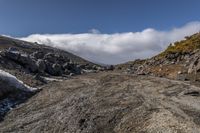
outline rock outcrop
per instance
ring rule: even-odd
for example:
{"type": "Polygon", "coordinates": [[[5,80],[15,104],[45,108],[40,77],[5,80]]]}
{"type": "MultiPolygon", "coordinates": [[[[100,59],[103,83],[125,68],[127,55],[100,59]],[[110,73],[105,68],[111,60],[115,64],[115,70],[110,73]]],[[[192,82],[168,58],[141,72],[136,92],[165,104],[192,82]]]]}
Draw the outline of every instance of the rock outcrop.
{"type": "Polygon", "coordinates": [[[129,73],[141,75],[152,75],[161,77],[165,77],[173,79],[184,80],[189,80],[193,81],[196,80],[200,80],[200,33],[198,33],[191,36],[192,37],[187,37],[187,39],[179,42],[176,42],[173,46],[172,44],[163,52],[149,59],[142,60],[138,60],[120,65],[117,65],[117,69],[121,68],[122,69],[127,73],[129,73]]]}
{"type": "Polygon", "coordinates": [[[48,53],[37,51],[33,52],[35,53],[30,53],[30,54],[15,48],[11,47],[8,49],[3,50],[1,53],[0,53],[3,58],[6,58],[11,60],[20,65],[26,69],[27,69],[32,73],[39,73],[43,74],[46,73],[53,76],[58,76],[74,74],[72,75],[78,75],[85,72],[87,72],[83,70],[92,70],[96,71],[99,70],[100,66],[92,65],[90,64],[80,65],[77,63],[75,63],[71,60],[57,53],[53,53],[49,52],[48,53]]]}

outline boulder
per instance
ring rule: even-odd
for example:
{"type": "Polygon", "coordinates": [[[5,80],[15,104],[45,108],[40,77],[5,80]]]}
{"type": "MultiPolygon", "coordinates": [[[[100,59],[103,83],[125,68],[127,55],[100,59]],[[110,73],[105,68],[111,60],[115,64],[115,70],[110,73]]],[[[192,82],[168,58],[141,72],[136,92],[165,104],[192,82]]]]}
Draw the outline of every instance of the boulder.
{"type": "Polygon", "coordinates": [[[44,60],[49,61],[47,62],[55,63],[56,61],[56,59],[55,54],[51,53],[46,53],[48,54],[44,55],[44,60]]]}
{"type": "Polygon", "coordinates": [[[33,53],[29,56],[31,56],[37,59],[42,59],[44,56],[44,52],[40,51],[37,51],[33,53]]]}
{"type": "Polygon", "coordinates": [[[29,64],[30,60],[31,60],[27,54],[20,54],[19,58],[20,59],[16,60],[22,64],[29,64]]]}
{"type": "Polygon", "coordinates": [[[36,74],[34,77],[34,79],[38,80],[43,83],[46,83],[44,84],[48,83],[46,79],[43,77],[39,75],[41,74],[36,74]]]}
{"type": "Polygon", "coordinates": [[[18,51],[18,49],[14,47],[10,47],[9,46],[8,51],[18,51]]]}
{"type": "Polygon", "coordinates": [[[60,65],[56,63],[57,64],[53,64],[52,66],[54,73],[55,76],[59,76],[62,75],[62,69],[61,65],[60,65]]]}
{"type": "Polygon", "coordinates": [[[46,70],[45,70],[48,74],[53,75],[54,75],[54,71],[52,67],[52,63],[50,63],[46,61],[45,62],[46,66],[46,70]]]}
{"type": "Polygon", "coordinates": [[[86,67],[86,65],[84,64],[78,66],[82,69],[85,69],[86,67]]]}
{"type": "Polygon", "coordinates": [[[93,65],[89,64],[86,64],[84,65],[79,66],[83,69],[90,70],[94,69],[93,68],[93,65]]]}
{"type": "Polygon", "coordinates": [[[67,70],[71,69],[72,65],[73,64],[66,62],[68,63],[64,63],[63,68],[65,69],[69,69],[67,70]]]}
{"type": "Polygon", "coordinates": [[[74,73],[70,73],[70,76],[74,76],[75,74],[74,73]]]}
{"type": "Polygon", "coordinates": [[[36,61],[31,59],[28,61],[28,64],[26,66],[30,71],[34,73],[37,72],[38,72],[38,66],[36,65],[36,61]]]}
{"type": "Polygon", "coordinates": [[[57,64],[58,63],[53,64],[51,63],[47,63],[46,66],[46,72],[50,74],[51,75],[55,76],[59,76],[62,75],[62,71],[63,73],[61,65],[57,64]]]}
{"type": "Polygon", "coordinates": [[[74,66],[72,70],[73,73],[76,74],[81,74],[81,68],[78,66],[74,66]]]}
{"type": "Polygon", "coordinates": [[[63,64],[68,62],[69,64],[70,60],[70,59],[67,58],[62,55],[56,54],[55,56],[56,60],[59,64],[63,64]]]}
{"type": "Polygon", "coordinates": [[[67,69],[65,69],[64,72],[64,74],[69,75],[70,75],[70,71],[67,69]]]}
{"type": "Polygon", "coordinates": [[[45,61],[41,59],[38,59],[36,63],[37,67],[38,67],[38,71],[42,73],[45,71],[46,67],[45,61]]]}
{"type": "Polygon", "coordinates": [[[187,74],[179,74],[176,76],[176,80],[186,81],[189,80],[189,79],[187,74]]]}
{"type": "Polygon", "coordinates": [[[95,65],[93,65],[92,68],[92,70],[97,70],[97,66],[95,65]]]}
{"type": "Polygon", "coordinates": [[[109,66],[108,67],[107,65],[106,70],[112,70],[110,71],[114,70],[114,66],[112,65],[109,66]]]}
{"type": "Polygon", "coordinates": [[[97,71],[104,71],[104,68],[99,66],[95,68],[97,68],[97,71]]]}
{"type": "Polygon", "coordinates": [[[20,52],[16,50],[13,50],[10,48],[4,52],[4,56],[12,60],[17,61],[18,60],[20,56],[20,52]]]}

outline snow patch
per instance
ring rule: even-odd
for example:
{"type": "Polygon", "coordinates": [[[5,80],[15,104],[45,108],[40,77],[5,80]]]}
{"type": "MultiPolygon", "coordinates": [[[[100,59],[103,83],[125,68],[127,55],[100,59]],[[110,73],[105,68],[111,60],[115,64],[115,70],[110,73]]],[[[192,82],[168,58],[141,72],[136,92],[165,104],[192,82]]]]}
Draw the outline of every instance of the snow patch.
{"type": "Polygon", "coordinates": [[[25,84],[20,80],[19,80],[14,76],[2,70],[0,70],[0,82],[2,80],[8,82],[9,85],[12,86],[16,87],[16,88],[21,90],[30,92],[38,90],[36,89],[38,88],[33,88],[25,84]]]}
{"type": "Polygon", "coordinates": [[[47,77],[43,77],[45,80],[50,81],[56,81],[60,82],[64,80],[52,78],[47,77]]]}

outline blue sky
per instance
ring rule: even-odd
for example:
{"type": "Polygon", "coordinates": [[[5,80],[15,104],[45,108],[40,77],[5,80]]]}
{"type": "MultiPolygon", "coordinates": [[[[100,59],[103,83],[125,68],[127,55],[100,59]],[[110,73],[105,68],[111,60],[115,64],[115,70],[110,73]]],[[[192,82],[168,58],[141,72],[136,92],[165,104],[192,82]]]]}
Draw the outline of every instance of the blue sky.
{"type": "Polygon", "coordinates": [[[91,29],[97,29],[103,33],[130,32],[142,31],[143,29],[150,28],[154,28],[158,30],[169,30],[174,27],[182,26],[187,23],[192,21],[196,21],[200,20],[200,10],[199,6],[200,4],[200,0],[0,0],[0,34],[4,34],[9,35],[20,37],[21,36],[25,36],[36,33],[42,34],[47,33],[51,34],[70,33],[80,33],[87,32],[91,29]]]}
{"type": "Polygon", "coordinates": [[[36,42],[50,46],[56,47],[73,53],[91,61],[107,64],[116,64],[140,58],[149,58],[163,51],[169,44],[200,31],[200,0],[0,0],[0,34],[6,35],[32,42],[36,42]]]}

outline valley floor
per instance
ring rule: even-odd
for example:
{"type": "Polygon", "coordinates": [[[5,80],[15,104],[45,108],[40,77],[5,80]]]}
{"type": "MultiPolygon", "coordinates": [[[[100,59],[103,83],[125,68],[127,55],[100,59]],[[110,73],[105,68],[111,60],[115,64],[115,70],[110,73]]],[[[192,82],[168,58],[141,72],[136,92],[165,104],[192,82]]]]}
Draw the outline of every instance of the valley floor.
{"type": "Polygon", "coordinates": [[[188,84],[184,82],[170,80],[166,79],[147,76],[138,76],[109,72],[101,72],[103,73],[90,74],[73,77],[74,78],[60,82],[55,82],[44,86],[42,91],[30,98],[27,102],[20,105],[16,108],[12,110],[5,116],[5,120],[0,123],[0,132],[32,132],[37,133],[41,132],[70,133],[121,133],[176,133],[200,133],[200,88],[188,84]]]}

